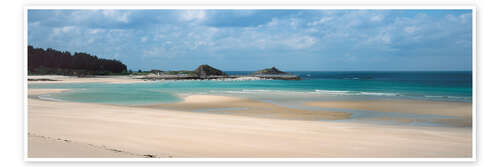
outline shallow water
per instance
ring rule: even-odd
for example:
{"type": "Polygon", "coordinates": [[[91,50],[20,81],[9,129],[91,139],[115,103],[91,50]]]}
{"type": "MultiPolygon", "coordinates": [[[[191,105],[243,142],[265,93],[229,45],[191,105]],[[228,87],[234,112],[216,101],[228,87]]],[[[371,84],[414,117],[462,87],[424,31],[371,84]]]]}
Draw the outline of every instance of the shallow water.
{"type": "MultiPolygon", "coordinates": [[[[410,119],[415,120],[412,125],[441,126],[441,125],[419,120],[448,119],[452,117],[431,115],[388,112],[382,112],[355,110],[336,108],[325,108],[300,105],[306,101],[357,100],[396,99],[410,99],[440,101],[451,101],[472,102],[472,72],[293,72],[304,79],[297,81],[275,80],[194,80],[172,81],[161,81],[141,83],[121,84],[99,83],[50,83],[46,84],[38,83],[31,83],[27,86],[31,89],[45,88],[71,89],[71,91],[53,94],[40,95],[39,98],[49,100],[99,103],[123,105],[142,105],[180,102],[183,95],[202,94],[236,96],[260,101],[269,102],[291,108],[328,111],[338,111],[352,113],[352,119],[343,121],[352,121],[370,119],[377,123],[391,123],[391,121],[377,121],[376,118],[410,119]]],[[[200,110],[195,112],[222,112],[236,109],[214,109],[200,110]]],[[[231,74],[245,74],[245,72],[227,72],[231,74]]],[[[241,107],[237,110],[246,110],[241,107]]]]}
{"type": "MultiPolygon", "coordinates": [[[[467,72],[294,72],[304,79],[297,81],[273,80],[196,80],[174,81],[163,81],[143,83],[121,84],[98,83],[44,84],[29,84],[29,88],[70,88],[74,91],[55,94],[50,97],[54,99],[83,102],[119,104],[124,105],[149,104],[175,102],[181,100],[178,96],[182,94],[202,94],[229,95],[262,100],[289,101],[306,99],[325,100],[337,100],[378,99],[382,98],[389,99],[411,99],[445,101],[455,101],[472,102],[472,72],[467,72]]],[[[239,75],[244,72],[232,72],[239,75]]]]}

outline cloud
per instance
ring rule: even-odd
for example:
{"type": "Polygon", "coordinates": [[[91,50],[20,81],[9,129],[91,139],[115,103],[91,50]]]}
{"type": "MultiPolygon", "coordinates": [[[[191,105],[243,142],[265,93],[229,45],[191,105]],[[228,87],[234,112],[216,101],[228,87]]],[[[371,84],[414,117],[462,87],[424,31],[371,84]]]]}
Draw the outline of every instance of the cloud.
{"type": "Polygon", "coordinates": [[[406,32],[411,34],[416,32],[418,29],[418,27],[416,26],[407,26],[409,27],[405,27],[404,30],[406,32]]]}
{"type": "Polygon", "coordinates": [[[332,20],[334,18],[330,16],[325,16],[327,17],[322,17],[320,20],[314,21],[310,23],[307,24],[310,26],[314,26],[326,23],[327,22],[332,20]]]}
{"type": "Polygon", "coordinates": [[[302,49],[309,48],[314,45],[317,41],[317,39],[313,37],[307,36],[296,36],[298,37],[293,37],[283,40],[283,43],[289,47],[289,48],[298,49],[302,49]]]}
{"type": "Polygon", "coordinates": [[[207,26],[224,28],[239,27],[255,27],[266,24],[270,22],[274,19],[280,19],[296,15],[300,12],[297,11],[289,10],[206,10],[208,19],[203,23],[207,26]]]}
{"type": "Polygon", "coordinates": [[[96,34],[104,32],[106,30],[100,29],[89,29],[88,32],[90,34],[96,34]]]}
{"type": "Polygon", "coordinates": [[[147,42],[148,38],[147,37],[143,37],[139,40],[144,43],[145,42],[147,42]]]}
{"type": "MultiPolygon", "coordinates": [[[[28,15],[28,43],[43,48],[49,47],[63,50],[91,52],[101,57],[118,58],[133,68],[151,65],[158,69],[163,66],[185,68],[196,62],[205,63],[211,62],[223,64],[236,58],[249,61],[244,67],[255,66],[280,60],[280,64],[288,64],[292,67],[301,68],[301,62],[316,60],[317,69],[329,69],[333,63],[337,67],[374,67],[378,63],[391,60],[401,60],[395,57],[412,57],[416,59],[424,59],[423,55],[432,55],[446,57],[456,57],[457,64],[468,64],[472,50],[472,15],[471,10],[301,10],[29,10],[28,15]],[[261,62],[264,55],[268,55],[265,62],[261,62]],[[323,64],[323,60],[332,62],[323,64]]],[[[447,68],[470,68],[467,66],[447,68]]],[[[307,69],[314,69],[310,65],[307,69]]]]}
{"type": "Polygon", "coordinates": [[[75,26],[62,26],[64,27],[53,28],[53,34],[57,35],[63,33],[67,33],[71,31],[73,31],[77,29],[75,26]]]}
{"type": "Polygon", "coordinates": [[[206,18],[206,14],[205,11],[201,10],[182,10],[184,11],[180,11],[180,19],[183,21],[202,21],[206,18]]]}
{"type": "Polygon", "coordinates": [[[127,11],[108,10],[107,10],[103,10],[101,11],[103,15],[108,17],[119,22],[127,23],[129,20],[128,16],[129,16],[131,12],[127,11]]]}
{"type": "Polygon", "coordinates": [[[375,22],[379,22],[383,20],[384,18],[384,16],[382,15],[374,15],[376,16],[372,16],[370,19],[370,21],[375,22]]]}

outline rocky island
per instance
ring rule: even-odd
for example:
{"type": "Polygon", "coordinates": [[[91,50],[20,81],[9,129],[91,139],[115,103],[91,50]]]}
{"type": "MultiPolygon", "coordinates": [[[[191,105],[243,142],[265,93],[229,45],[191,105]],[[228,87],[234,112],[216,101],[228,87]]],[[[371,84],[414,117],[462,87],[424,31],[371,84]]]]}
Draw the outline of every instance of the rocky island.
{"type": "Polygon", "coordinates": [[[300,80],[300,77],[297,76],[286,72],[281,71],[275,67],[270,68],[264,69],[253,73],[252,76],[261,78],[266,79],[270,79],[287,80],[300,80]]]}
{"type": "Polygon", "coordinates": [[[281,71],[275,67],[271,67],[273,68],[269,68],[261,70],[258,71],[253,73],[255,75],[281,75],[288,74],[288,73],[281,71]]]}
{"type": "Polygon", "coordinates": [[[275,67],[270,68],[266,69],[260,70],[249,75],[228,75],[224,72],[209,65],[206,64],[198,66],[194,71],[184,71],[186,70],[178,71],[167,71],[165,72],[157,70],[153,72],[152,71],[144,75],[140,75],[134,78],[148,80],[183,80],[198,79],[202,80],[211,79],[263,79],[286,80],[301,80],[298,76],[281,71],[275,67]]]}

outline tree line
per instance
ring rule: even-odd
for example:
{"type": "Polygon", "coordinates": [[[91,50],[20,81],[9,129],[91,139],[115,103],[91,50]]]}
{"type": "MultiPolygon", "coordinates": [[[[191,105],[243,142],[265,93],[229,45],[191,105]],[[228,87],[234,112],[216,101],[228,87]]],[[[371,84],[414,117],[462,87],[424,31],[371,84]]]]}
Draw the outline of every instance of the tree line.
{"type": "Polygon", "coordinates": [[[86,53],[80,52],[76,52],[73,54],[67,51],[60,51],[50,48],[48,48],[45,50],[41,48],[35,48],[29,44],[28,49],[28,70],[29,74],[49,74],[72,75],[103,75],[108,74],[127,73],[127,66],[120,61],[113,59],[114,60],[100,58],[86,53]]]}

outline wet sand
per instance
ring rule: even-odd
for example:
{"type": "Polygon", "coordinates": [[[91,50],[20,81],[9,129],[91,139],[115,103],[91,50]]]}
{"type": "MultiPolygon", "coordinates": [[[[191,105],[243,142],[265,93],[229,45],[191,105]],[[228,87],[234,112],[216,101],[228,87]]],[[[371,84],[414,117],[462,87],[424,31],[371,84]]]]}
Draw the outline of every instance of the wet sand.
{"type": "MultiPolygon", "coordinates": [[[[425,114],[455,117],[446,119],[433,120],[433,122],[438,123],[445,123],[454,126],[472,127],[472,103],[464,102],[443,102],[433,101],[411,100],[368,100],[366,101],[332,101],[310,102],[306,102],[305,105],[310,106],[316,107],[331,108],[338,108],[353,109],[374,111],[381,112],[395,112],[402,113],[421,114],[425,114]]],[[[411,121],[411,120],[405,120],[407,121],[411,121]]],[[[401,121],[406,121],[404,120],[400,120],[401,121]]]]}
{"type": "Polygon", "coordinates": [[[343,112],[319,111],[304,110],[289,108],[269,103],[233,97],[206,95],[194,95],[185,97],[183,102],[170,104],[145,105],[140,107],[158,109],[182,111],[194,111],[219,114],[225,114],[263,118],[287,119],[294,120],[314,120],[319,121],[347,119],[352,114],[343,112]]]}

